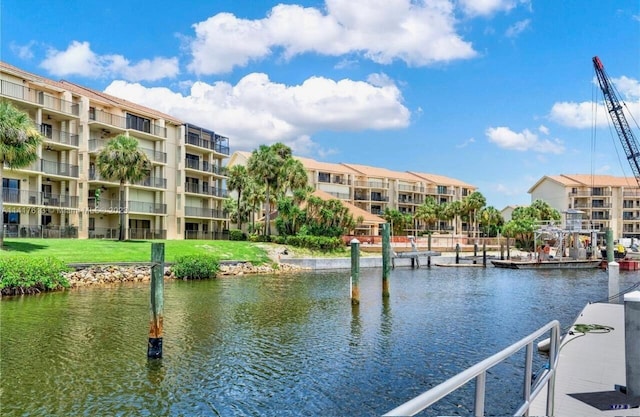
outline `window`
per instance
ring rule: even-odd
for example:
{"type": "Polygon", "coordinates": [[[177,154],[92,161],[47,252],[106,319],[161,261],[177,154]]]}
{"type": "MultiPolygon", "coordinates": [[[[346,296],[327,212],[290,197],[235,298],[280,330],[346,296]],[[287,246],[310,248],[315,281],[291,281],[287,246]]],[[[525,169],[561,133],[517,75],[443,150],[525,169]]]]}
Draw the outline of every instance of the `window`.
{"type": "Polygon", "coordinates": [[[187,168],[198,169],[199,167],[199,162],[200,158],[198,155],[188,154],[187,152],[186,157],[186,166],[187,168]]]}
{"type": "Polygon", "coordinates": [[[448,187],[439,185],[438,187],[437,185],[437,193],[440,194],[447,194],[447,188],[448,187]]]}
{"type": "Polygon", "coordinates": [[[330,174],[328,173],[319,172],[318,175],[318,182],[330,183],[330,174]]]}
{"type": "Polygon", "coordinates": [[[48,138],[52,138],[52,125],[43,123],[42,125],[41,123],[41,134],[46,137],[48,138]]]}
{"type": "Polygon", "coordinates": [[[20,202],[20,181],[17,179],[3,178],[2,183],[2,197],[5,202],[9,202],[16,203],[20,202]]]}
{"type": "Polygon", "coordinates": [[[90,107],[89,110],[89,119],[92,120],[96,120],[96,111],[95,107],[90,107]]]}
{"type": "Polygon", "coordinates": [[[126,118],[127,122],[127,129],[132,129],[144,132],[151,133],[151,120],[143,117],[128,113],[126,118]]]}

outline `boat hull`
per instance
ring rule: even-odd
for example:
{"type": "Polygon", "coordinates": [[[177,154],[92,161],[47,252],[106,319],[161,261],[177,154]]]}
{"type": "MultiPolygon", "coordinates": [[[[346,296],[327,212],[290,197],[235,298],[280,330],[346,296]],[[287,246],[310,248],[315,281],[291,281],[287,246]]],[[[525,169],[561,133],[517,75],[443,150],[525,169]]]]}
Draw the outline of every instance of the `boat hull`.
{"type": "Polygon", "coordinates": [[[600,267],[602,260],[555,260],[543,261],[527,260],[523,261],[513,260],[494,260],[491,261],[494,266],[499,268],[520,269],[591,269],[600,267]]]}

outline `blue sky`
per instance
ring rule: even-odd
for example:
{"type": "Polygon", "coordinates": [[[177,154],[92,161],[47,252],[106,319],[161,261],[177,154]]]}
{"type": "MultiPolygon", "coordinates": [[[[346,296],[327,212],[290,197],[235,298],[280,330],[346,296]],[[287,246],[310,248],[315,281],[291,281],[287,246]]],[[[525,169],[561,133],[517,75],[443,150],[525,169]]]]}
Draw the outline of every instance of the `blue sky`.
{"type": "Polygon", "coordinates": [[[51,79],[73,81],[162,111],[230,137],[231,150],[254,150],[258,145],[284,142],[293,148],[295,154],[329,162],[346,162],[445,175],[475,185],[495,208],[531,202],[527,190],[544,175],[583,173],[633,175],[604,110],[592,104],[602,100],[590,59],[598,54],[632,115],[626,116],[637,137],[640,118],[640,2],[636,0],[603,1],[599,0],[319,0],[284,3],[257,0],[179,1],[156,0],[152,2],[51,0],[3,0],[0,4],[0,60],[51,79]]]}

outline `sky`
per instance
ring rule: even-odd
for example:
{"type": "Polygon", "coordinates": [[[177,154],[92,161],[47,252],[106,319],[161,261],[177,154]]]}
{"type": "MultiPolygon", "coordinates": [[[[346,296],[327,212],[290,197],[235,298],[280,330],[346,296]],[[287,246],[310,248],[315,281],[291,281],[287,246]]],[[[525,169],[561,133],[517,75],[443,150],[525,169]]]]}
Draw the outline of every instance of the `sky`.
{"type": "Polygon", "coordinates": [[[477,187],[492,207],[530,204],[529,189],[545,175],[572,174],[597,174],[634,176],[606,112],[591,60],[598,55],[628,111],[627,120],[636,138],[640,139],[640,0],[295,0],[285,3],[262,0],[175,1],[1,0],[0,5],[0,60],[50,79],[74,82],[163,112],[228,137],[231,151],[252,151],[262,144],[285,143],[298,155],[332,163],[351,163],[442,175],[460,180],[477,187]]]}

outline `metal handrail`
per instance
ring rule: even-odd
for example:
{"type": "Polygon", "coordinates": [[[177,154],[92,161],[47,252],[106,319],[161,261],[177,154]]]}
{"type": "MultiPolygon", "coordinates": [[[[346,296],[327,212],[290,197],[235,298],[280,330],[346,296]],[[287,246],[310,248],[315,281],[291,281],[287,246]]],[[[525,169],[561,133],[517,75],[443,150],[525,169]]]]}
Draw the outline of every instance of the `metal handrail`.
{"type": "Polygon", "coordinates": [[[486,374],[487,370],[498,364],[516,353],[526,346],[524,386],[524,402],[514,415],[521,416],[528,412],[532,402],[547,384],[547,394],[546,415],[553,415],[554,389],[560,339],[560,324],[558,320],[553,320],[533,333],[503,350],[480,362],[420,395],[388,412],[383,416],[412,416],[422,411],[475,378],[476,382],[474,416],[484,416],[484,409],[486,374]],[[537,382],[533,390],[531,390],[533,352],[533,342],[550,330],[549,368],[542,376],[537,378],[537,382]]]}

